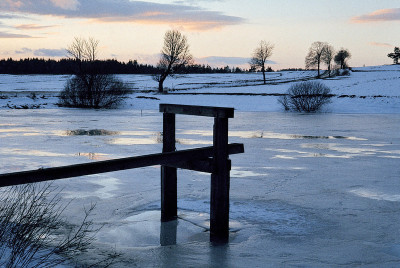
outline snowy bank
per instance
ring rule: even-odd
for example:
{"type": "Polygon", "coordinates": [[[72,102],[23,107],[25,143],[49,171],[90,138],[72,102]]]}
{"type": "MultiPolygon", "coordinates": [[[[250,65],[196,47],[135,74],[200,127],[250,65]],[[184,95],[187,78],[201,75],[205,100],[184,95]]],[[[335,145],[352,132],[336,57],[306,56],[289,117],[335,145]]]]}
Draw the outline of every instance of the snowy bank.
{"type": "MultiPolygon", "coordinates": [[[[126,100],[123,109],[147,110],[158,110],[159,103],[170,103],[196,105],[204,105],[232,107],[239,111],[259,111],[278,112],[283,110],[277,99],[280,94],[284,94],[291,85],[299,81],[310,79],[315,76],[315,72],[309,71],[286,71],[267,73],[268,85],[263,85],[261,81],[261,74],[198,74],[180,75],[175,78],[167,78],[165,87],[169,89],[169,94],[157,94],[156,82],[146,75],[118,75],[135,91],[126,100]]],[[[323,79],[322,82],[332,89],[332,103],[326,106],[324,112],[335,113],[364,113],[368,114],[385,113],[400,113],[400,66],[393,65],[355,68],[350,76],[343,76],[323,79]]],[[[63,75],[26,75],[22,76],[8,75],[0,75],[0,109],[21,108],[57,108],[56,104],[58,100],[57,95],[62,89],[69,76],[63,75]]]]}

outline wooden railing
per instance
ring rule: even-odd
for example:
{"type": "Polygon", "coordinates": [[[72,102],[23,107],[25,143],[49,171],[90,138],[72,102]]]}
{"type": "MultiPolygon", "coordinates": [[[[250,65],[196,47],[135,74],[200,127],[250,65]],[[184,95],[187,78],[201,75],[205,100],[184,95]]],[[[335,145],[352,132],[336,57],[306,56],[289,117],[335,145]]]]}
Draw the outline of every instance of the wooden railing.
{"type": "Polygon", "coordinates": [[[177,219],[177,168],[179,168],[211,173],[210,231],[210,241],[229,242],[229,202],[230,172],[231,164],[228,158],[230,154],[244,153],[244,144],[228,144],[228,118],[234,118],[234,108],[164,104],[160,104],[160,112],[163,112],[163,149],[161,153],[80,164],[4,174],[0,174],[0,187],[82,176],[136,168],[157,165],[161,165],[161,221],[165,222],[177,219]],[[181,114],[214,117],[213,146],[200,148],[176,151],[175,146],[175,114],[181,114]]]}

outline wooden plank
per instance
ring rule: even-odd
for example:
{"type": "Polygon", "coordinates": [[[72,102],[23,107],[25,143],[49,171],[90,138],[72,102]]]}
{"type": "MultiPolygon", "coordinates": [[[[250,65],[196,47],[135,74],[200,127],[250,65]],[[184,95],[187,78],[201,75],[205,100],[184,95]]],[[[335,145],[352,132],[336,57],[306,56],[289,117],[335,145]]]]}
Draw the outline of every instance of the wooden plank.
{"type": "Polygon", "coordinates": [[[228,119],[224,118],[215,118],[214,123],[214,127],[213,144],[215,148],[213,160],[214,160],[215,171],[211,176],[211,191],[210,214],[210,242],[225,243],[229,241],[229,200],[230,178],[230,162],[228,158],[229,155],[228,150],[228,119]]]}
{"type": "MultiPolygon", "coordinates": [[[[161,168],[161,221],[164,222],[174,220],[177,218],[177,168],[163,165],[161,168]]],[[[163,147],[162,151],[163,153],[175,151],[175,114],[165,113],[163,115],[163,147]]]]}
{"type": "Polygon", "coordinates": [[[200,116],[214,117],[225,118],[233,118],[234,116],[234,108],[221,107],[201,106],[186,105],[170,104],[160,104],[159,109],[159,111],[165,113],[180,114],[200,116]]]}
{"type": "MultiPolygon", "coordinates": [[[[0,187],[51,180],[103,173],[137,168],[156,165],[167,165],[176,162],[189,161],[199,159],[205,159],[213,156],[214,149],[211,145],[210,147],[198,148],[165,153],[152,154],[148,155],[132,157],[110,160],[93,162],[66,166],[49,168],[27,171],[3,174],[0,175],[0,187]]],[[[229,144],[229,154],[236,154],[245,152],[243,144],[229,144]]]]}
{"type": "Polygon", "coordinates": [[[168,164],[167,166],[172,167],[202,172],[209,173],[213,173],[215,169],[214,167],[212,158],[204,160],[197,160],[180,162],[168,164]]]}

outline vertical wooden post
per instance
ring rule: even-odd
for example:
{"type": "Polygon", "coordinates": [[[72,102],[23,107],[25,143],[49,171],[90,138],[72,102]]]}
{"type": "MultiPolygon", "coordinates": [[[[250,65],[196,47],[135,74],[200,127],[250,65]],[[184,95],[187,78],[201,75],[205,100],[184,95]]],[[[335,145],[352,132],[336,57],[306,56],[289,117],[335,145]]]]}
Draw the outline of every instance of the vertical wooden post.
{"type": "Polygon", "coordinates": [[[211,177],[211,193],[210,216],[210,238],[211,242],[219,242],[226,243],[229,239],[229,199],[230,177],[230,166],[228,156],[228,118],[222,118],[216,117],[214,120],[213,144],[214,148],[214,166],[215,170],[211,177]]]}
{"type": "MultiPolygon", "coordinates": [[[[161,221],[165,222],[168,221],[175,220],[177,217],[177,169],[173,167],[161,166],[161,221]]],[[[163,153],[175,151],[175,114],[171,113],[163,113],[163,153]]]]}

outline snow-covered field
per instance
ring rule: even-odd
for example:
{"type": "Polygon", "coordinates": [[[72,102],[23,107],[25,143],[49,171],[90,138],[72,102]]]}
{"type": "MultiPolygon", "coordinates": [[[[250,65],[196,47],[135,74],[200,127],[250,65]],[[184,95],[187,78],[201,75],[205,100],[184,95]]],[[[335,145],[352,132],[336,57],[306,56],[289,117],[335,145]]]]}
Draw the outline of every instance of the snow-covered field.
{"type": "MultiPolygon", "coordinates": [[[[117,75],[134,90],[134,94],[127,98],[123,108],[141,110],[158,110],[159,103],[171,103],[233,107],[239,111],[259,111],[278,112],[283,110],[277,101],[277,95],[285,93],[292,83],[309,79],[317,74],[312,71],[281,72],[267,73],[268,85],[261,85],[262,74],[201,74],[181,75],[174,78],[168,78],[164,86],[170,90],[169,94],[157,94],[157,83],[148,75],[117,75]]],[[[332,98],[332,103],[325,108],[325,112],[342,113],[400,113],[400,86],[398,82],[400,78],[400,66],[388,65],[372,67],[355,68],[351,75],[326,79],[322,82],[330,87],[335,97],[332,98]]],[[[10,75],[0,75],[0,108],[20,108],[24,106],[39,108],[54,108],[58,100],[57,95],[63,88],[69,75],[26,75],[22,76],[10,75]],[[34,92],[36,98],[32,97],[34,92]]]]}
{"type": "MultiPolygon", "coordinates": [[[[350,76],[324,80],[335,95],[324,113],[308,114],[284,113],[277,102],[276,93],[284,93],[293,81],[307,78],[311,72],[270,73],[270,85],[259,85],[260,74],[220,75],[192,75],[167,80],[167,86],[175,90],[163,96],[150,91],[156,86],[149,76],[120,76],[137,89],[121,109],[98,111],[60,108],[55,105],[57,92],[61,90],[68,76],[0,76],[0,135],[0,172],[2,173],[161,152],[160,135],[162,127],[162,117],[158,110],[158,103],[176,103],[235,107],[235,118],[230,119],[230,142],[244,143],[246,153],[232,156],[231,187],[231,242],[225,246],[212,246],[208,241],[210,175],[184,170],[178,170],[178,203],[180,218],[177,225],[160,225],[160,167],[151,167],[57,181],[56,185],[63,187],[63,196],[66,201],[74,199],[66,213],[70,222],[78,222],[83,216],[82,207],[96,201],[97,207],[94,217],[96,224],[105,224],[94,245],[102,254],[115,248],[123,254],[116,267],[261,267],[398,267],[400,263],[400,165],[400,70],[398,66],[360,68],[350,76]],[[176,232],[177,245],[160,246],[161,230],[169,234],[176,232]],[[34,104],[39,105],[39,109],[13,109],[7,108],[34,104]],[[37,99],[30,98],[32,91],[36,93],[37,99]],[[219,93],[237,93],[230,96],[219,93]]],[[[212,143],[212,118],[177,116],[177,149],[206,146],[212,143]]]]}

